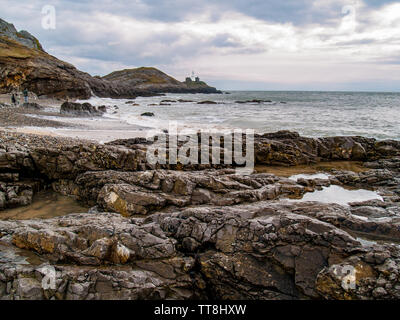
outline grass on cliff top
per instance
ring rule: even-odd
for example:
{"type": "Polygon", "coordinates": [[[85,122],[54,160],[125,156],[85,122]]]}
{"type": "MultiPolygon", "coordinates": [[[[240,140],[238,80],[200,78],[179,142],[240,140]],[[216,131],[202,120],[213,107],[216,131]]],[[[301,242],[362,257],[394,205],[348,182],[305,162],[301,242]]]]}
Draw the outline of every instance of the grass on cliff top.
{"type": "Polygon", "coordinates": [[[185,84],[190,88],[206,87],[208,86],[205,82],[201,81],[197,82],[193,81],[190,82],[186,81],[185,84]]]}
{"type": "Polygon", "coordinates": [[[22,45],[17,42],[5,37],[0,37],[0,57],[11,58],[16,58],[23,59],[41,55],[44,53],[38,50],[32,49],[22,45]]]}
{"type": "Polygon", "coordinates": [[[122,77],[128,77],[134,80],[140,80],[140,84],[179,84],[179,81],[175,79],[161,71],[153,67],[138,67],[140,68],[126,69],[112,72],[112,73],[107,75],[102,78],[113,81],[114,80],[118,80],[122,77]]]}

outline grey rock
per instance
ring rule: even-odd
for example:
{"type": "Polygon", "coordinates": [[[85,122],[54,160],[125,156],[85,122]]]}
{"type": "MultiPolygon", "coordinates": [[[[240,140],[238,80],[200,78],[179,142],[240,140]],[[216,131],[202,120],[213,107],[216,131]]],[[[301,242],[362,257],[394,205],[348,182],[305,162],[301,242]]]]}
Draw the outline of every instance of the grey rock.
{"type": "Polygon", "coordinates": [[[14,25],[7,22],[1,19],[0,20],[0,36],[6,37],[11,39],[21,44],[30,48],[42,51],[44,51],[41,45],[37,39],[28,32],[23,30],[23,31],[18,32],[14,26],[14,25]]]}
{"type": "Polygon", "coordinates": [[[71,114],[77,116],[102,116],[106,111],[104,106],[97,108],[88,103],[79,104],[79,103],[68,102],[64,102],[61,106],[60,113],[63,114],[71,114]]]}
{"type": "Polygon", "coordinates": [[[141,116],[152,117],[156,116],[153,114],[155,113],[149,112],[144,112],[146,113],[142,113],[141,116]]]}
{"type": "Polygon", "coordinates": [[[30,278],[26,278],[22,277],[16,280],[16,291],[18,295],[21,299],[28,300],[39,300],[43,299],[43,292],[41,283],[36,279],[30,278]]]}

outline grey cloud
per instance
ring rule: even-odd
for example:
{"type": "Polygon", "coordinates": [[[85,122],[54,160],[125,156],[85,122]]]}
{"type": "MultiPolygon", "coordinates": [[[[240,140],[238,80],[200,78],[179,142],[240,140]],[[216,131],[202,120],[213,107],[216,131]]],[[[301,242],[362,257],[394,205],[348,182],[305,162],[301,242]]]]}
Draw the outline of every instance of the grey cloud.
{"type": "MultiPolygon", "coordinates": [[[[196,14],[211,13],[210,22],[221,21],[223,14],[229,11],[241,13],[245,15],[269,22],[290,23],[302,30],[305,25],[316,23],[324,26],[337,24],[343,16],[340,1],[322,7],[314,6],[316,0],[296,0],[278,1],[256,0],[143,0],[99,0],[95,1],[53,0],[38,0],[33,2],[26,0],[0,0],[2,4],[1,17],[15,24],[17,28],[27,30],[40,39],[45,49],[58,56],[83,58],[78,67],[93,74],[111,71],[107,69],[114,65],[133,66],[170,66],[181,60],[209,54],[216,50],[220,54],[233,54],[242,55],[259,54],[265,52],[267,45],[245,45],[241,39],[229,32],[183,42],[181,30],[172,30],[154,31],[141,41],[136,41],[134,46],[116,34],[113,30],[87,30],[87,23],[91,22],[96,13],[109,13],[119,17],[121,22],[134,18],[157,22],[177,22],[186,20],[190,16],[196,14]],[[41,25],[41,8],[48,4],[57,6],[57,30],[42,30],[41,25]],[[166,48],[162,50],[149,50],[152,46],[166,48]],[[144,51],[151,52],[144,56],[144,51]],[[96,62],[84,62],[91,60],[96,62]]],[[[377,42],[371,39],[336,42],[336,46],[362,46],[377,42]]],[[[377,8],[395,1],[363,0],[368,9],[377,8]]],[[[369,27],[366,16],[360,15],[360,30],[365,30],[369,27]]],[[[398,56],[391,59],[381,60],[376,63],[398,64],[398,56]]],[[[332,34],[320,35],[321,40],[326,41],[332,38],[332,34]]]]}

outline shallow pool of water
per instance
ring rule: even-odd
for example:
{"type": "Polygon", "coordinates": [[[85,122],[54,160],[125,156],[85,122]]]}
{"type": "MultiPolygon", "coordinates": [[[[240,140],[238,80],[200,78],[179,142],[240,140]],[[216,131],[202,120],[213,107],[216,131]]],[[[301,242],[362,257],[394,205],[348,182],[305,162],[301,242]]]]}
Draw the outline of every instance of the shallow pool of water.
{"type": "Polygon", "coordinates": [[[383,199],[377,192],[362,189],[354,190],[349,190],[339,186],[333,185],[327,187],[323,187],[323,189],[315,191],[316,192],[306,193],[302,199],[290,200],[291,201],[300,202],[304,202],[313,201],[325,203],[334,203],[342,205],[347,205],[352,202],[360,202],[372,200],[378,200],[383,201],[383,199]]]}
{"type": "Polygon", "coordinates": [[[0,264],[12,263],[14,265],[39,265],[41,264],[46,261],[42,259],[32,251],[25,250],[14,247],[0,241],[0,264]]]}
{"type": "Polygon", "coordinates": [[[333,170],[346,171],[351,171],[356,173],[368,171],[369,169],[363,166],[362,162],[348,161],[332,161],[328,162],[322,162],[314,164],[293,166],[288,167],[286,166],[277,166],[257,165],[255,168],[255,172],[260,173],[268,173],[284,177],[292,177],[298,175],[309,175],[329,173],[333,170]]]}
{"type": "Polygon", "coordinates": [[[25,220],[38,218],[42,219],[46,219],[61,216],[63,216],[74,213],[84,213],[88,212],[88,208],[81,205],[74,199],[71,197],[63,196],[54,192],[44,191],[45,192],[40,192],[34,196],[33,203],[29,206],[10,209],[4,211],[0,211],[0,220],[25,220]]]}

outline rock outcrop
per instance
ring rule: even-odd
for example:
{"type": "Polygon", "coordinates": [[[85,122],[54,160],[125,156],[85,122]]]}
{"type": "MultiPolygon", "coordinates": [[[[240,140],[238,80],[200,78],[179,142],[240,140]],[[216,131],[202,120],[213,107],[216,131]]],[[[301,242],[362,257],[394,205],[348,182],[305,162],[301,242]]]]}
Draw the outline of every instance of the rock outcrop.
{"type": "Polygon", "coordinates": [[[4,133],[0,137],[0,216],[3,209],[29,204],[35,192],[49,186],[57,192],[72,196],[93,208],[87,214],[75,214],[44,220],[0,221],[0,299],[293,299],[400,299],[400,247],[400,144],[396,141],[380,141],[358,137],[342,137],[314,139],[301,137],[296,133],[284,131],[255,137],[256,164],[293,165],[336,160],[363,161],[365,171],[355,172],[332,169],[325,178],[302,177],[295,180],[264,173],[237,175],[232,168],[196,167],[185,168],[178,166],[155,167],[146,162],[146,150],[152,142],[143,138],[116,141],[106,145],[49,137],[4,133]],[[352,188],[374,189],[382,195],[383,201],[352,202],[346,205],[296,201],[306,194],[333,185],[352,188]],[[53,270],[54,287],[48,288],[41,283],[47,274],[44,270],[53,270]]]}
{"type": "Polygon", "coordinates": [[[37,50],[44,51],[42,46],[38,40],[37,38],[36,38],[28,32],[24,30],[18,32],[14,26],[14,25],[7,22],[1,19],[0,20],[0,37],[5,37],[13,40],[29,48],[37,50]]]}
{"type": "Polygon", "coordinates": [[[129,86],[142,90],[161,93],[169,92],[176,93],[222,93],[215,88],[208,86],[205,82],[189,84],[185,82],[180,82],[170,76],[155,68],[147,67],[140,67],[142,68],[119,70],[103,77],[103,79],[114,82],[127,84],[129,86]]]}
{"type": "Polygon", "coordinates": [[[142,113],[141,116],[149,117],[153,117],[156,115],[154,113],[150,112],[144,112],[146,113],[142,113]]]}
{"type": "Polygon", "coordinates": [[[106,106],[102,106],[96,107],[88,103],[82,103],[84,104],[69,102],[65,102],[61,105],[60,112],[61,114],[65,114],[79,116],[83,117],[92,116],[101,116],[105,113],[107,109],[106,106]]]}
{"type": "Polygon", "coordinates": [[[69,299],[183,299],[196,298],[229,299],[316,299],[324,298],[345,299],[398,299],[400,295],[398,286],[399,276],[399,248],[394,245],[365,245],[348,233],[324,221],[334,213],[343,212],[344,208],[339,206],[333,211],[330,205],[318,205],[316,217],[291,211],[297,207],[273,206],[267,203],[235,207],[211,207],[193,208],[178,212],[156,214],[144,219],[128,219],[112,213],[80,214],[42,221],[0,222],[1,242],[15,252],[20,249],[33,251],[40,255],[42,264],[55,267],[55,287],[51,290],[44,290],[41,286],[43,275],[37,272],[38,266],[19,266],[11,261],[6,261],[0,267],[0,296],[7,299],[24,298],[42,299],[46,298],[69,299]],[[354,287],[345,285],[348,275],[350,269],[354,287]]]}

